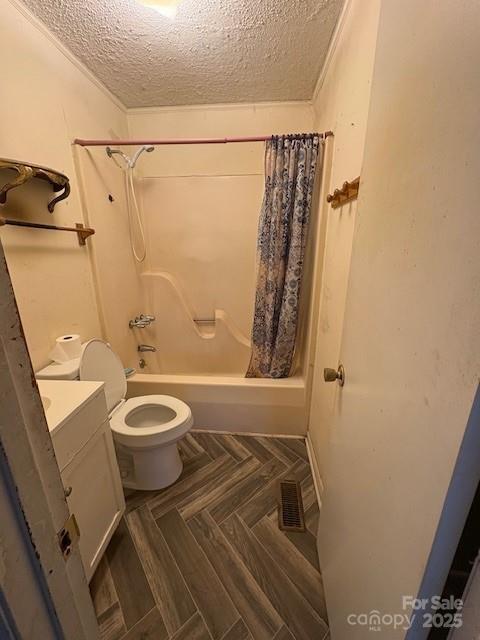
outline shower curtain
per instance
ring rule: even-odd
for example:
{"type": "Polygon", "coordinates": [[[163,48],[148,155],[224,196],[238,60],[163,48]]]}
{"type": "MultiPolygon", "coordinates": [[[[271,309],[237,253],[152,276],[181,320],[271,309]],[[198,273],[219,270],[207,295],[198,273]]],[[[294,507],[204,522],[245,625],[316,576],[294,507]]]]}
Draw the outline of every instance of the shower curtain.
{"type": "Polygon", "coordinates": [[[289,376],[291,370],[297,333],[301,284],[307,231],[311,208],[317,164],[321,168],[323,157],[323,146],[317,133],[288,136],[274,136],[266,143],[265,162],[265,192],[260,216],[257,249],[257,282],[252,337],[252,353],[246,377],[281,378],[289,376]]]}

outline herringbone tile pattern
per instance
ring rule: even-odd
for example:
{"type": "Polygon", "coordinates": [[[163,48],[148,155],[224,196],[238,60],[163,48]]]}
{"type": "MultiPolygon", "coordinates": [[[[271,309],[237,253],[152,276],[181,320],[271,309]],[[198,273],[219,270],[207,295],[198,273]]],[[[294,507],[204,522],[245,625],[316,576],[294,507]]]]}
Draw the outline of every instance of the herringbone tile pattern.
{"type": "Polygon", "coordinates": [[[179,443],[184,463],[183,474],[173,486],[157,492],[132,492],[127,497],[127,511],[91,583],[91,591],[103,640],[322,640],[328,636],[327,616],[316,551],[318,508],[305,446],[301,439],[234,436],[193,432],[179,443]],[[301,483],[307,528],[305,533],[283,533],[277,525],[277,483],[282,478],[296,479],[301,483]]]}

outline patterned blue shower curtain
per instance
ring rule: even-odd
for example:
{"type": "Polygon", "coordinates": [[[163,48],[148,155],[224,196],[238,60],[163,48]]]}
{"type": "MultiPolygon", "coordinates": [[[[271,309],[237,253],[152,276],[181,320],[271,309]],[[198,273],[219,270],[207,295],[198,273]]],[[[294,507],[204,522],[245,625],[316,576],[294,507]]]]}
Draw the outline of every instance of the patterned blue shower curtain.
{"type": "Polygon", "coordinates": [[[323,159],[323,145],[317,133],[290,136],[274,136],[266,143],[265,164],[265,192],[260,216],[257,251],[258,271],[252,337],[252,354],[246,377],[282,378],[290,376],[297,334],[301,283],[307,231],[311,208],[317,165],[321,167],[323,159]]]}

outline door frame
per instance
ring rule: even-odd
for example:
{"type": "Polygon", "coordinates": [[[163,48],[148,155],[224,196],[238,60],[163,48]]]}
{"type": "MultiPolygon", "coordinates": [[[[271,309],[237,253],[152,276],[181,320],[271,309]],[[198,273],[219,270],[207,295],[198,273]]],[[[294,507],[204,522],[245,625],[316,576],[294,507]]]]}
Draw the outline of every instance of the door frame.
{"type": "MultiPolygon", "coordinates": [[[[53,637],[80,640],[96,640],[99,636],[95,615],[77,544],[66,561],[60,548],[57,535],[70,516],[41,400],[27,346],[3,249],[0,241],[0,446],[4,457],[0,481],[2,489],[8,491],[12,513],[16,512],[19,535],[11,543],[17,543],[23,536],[24,552],[35,578],[24,576],[26,598],[21,601],[26,616],[29,590],[35,588],[43,597],[43,614],[50,619],[53,637]]],[[[2,576],[2,610],[14,611],[16,602],[8,599],[13,596],[2,576]]],[[[37,640],[31,634],[28,640],[37,640]]]]}

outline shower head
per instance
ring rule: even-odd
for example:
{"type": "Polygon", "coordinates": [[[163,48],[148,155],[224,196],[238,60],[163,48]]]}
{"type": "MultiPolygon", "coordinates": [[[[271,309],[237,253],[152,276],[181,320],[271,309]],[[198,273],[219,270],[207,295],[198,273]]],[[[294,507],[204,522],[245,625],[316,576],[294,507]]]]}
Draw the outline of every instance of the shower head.
{"type": "Polygon", "coordinates": [[[154,148],[153,146],[142,145],[144,146],[140,147],[131,159],[129,165],[132,170],[135,166],[137,162],[139,157],[144,151],[147,152],[151,152],[155,149],[154,148]]]}
{"type": "Polygon", "coordinates": [[[137,162],[139,157],[144,151],[149,152],[154,151],[154,146],[144,145],[138,149],[134,155],[130,158],[124,154],[121,150],[117,149],[113,149],[107,145],[106,149],[106,153],[109,158],[113,158],[114,154],[117,154],[121,156],[129,169],[133,169],[137,162]]]}

